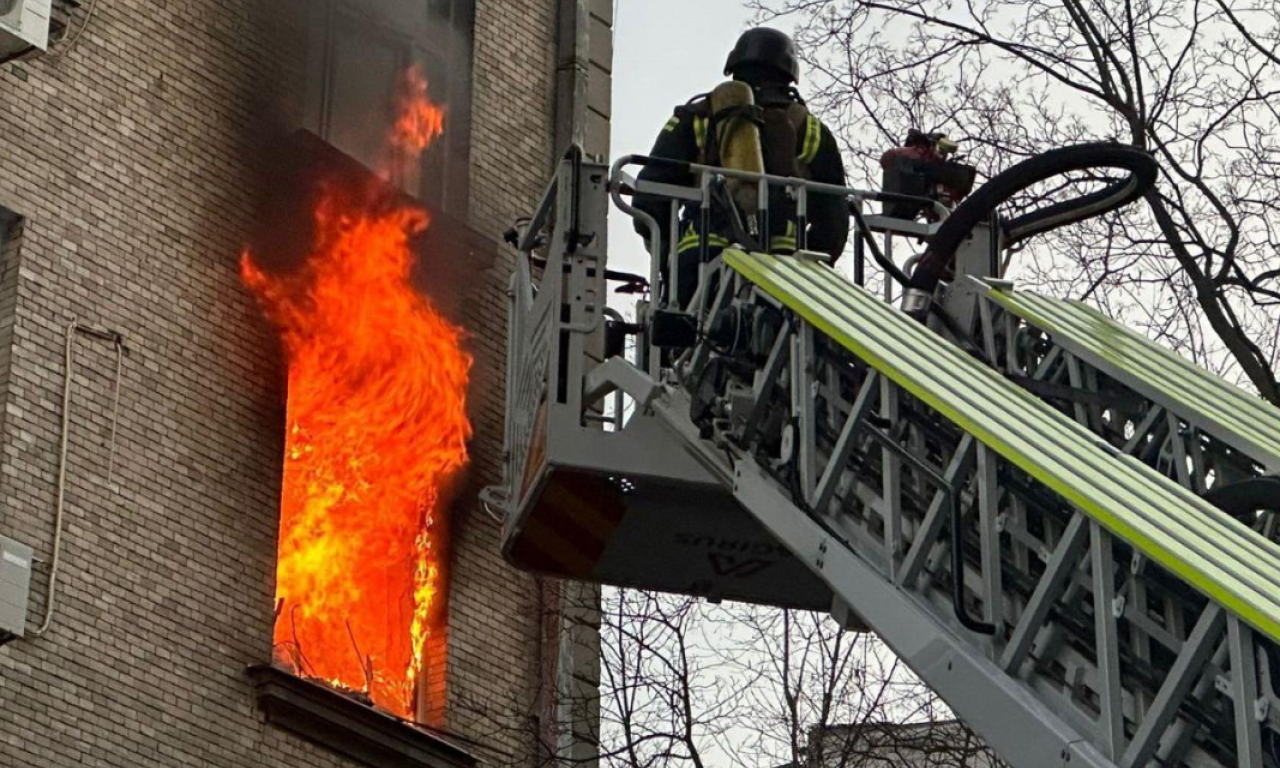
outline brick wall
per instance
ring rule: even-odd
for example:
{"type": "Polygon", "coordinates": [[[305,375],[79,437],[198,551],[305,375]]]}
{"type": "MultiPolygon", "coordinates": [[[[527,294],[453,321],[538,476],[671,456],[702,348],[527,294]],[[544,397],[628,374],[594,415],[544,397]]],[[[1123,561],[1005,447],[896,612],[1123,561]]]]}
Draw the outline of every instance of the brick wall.
{"type": "MultiPolygon", "coordinates": [[[[0,205],[24,217],[20,239],[4,249],[0,273],[0,415],[0,532],[30,544],[47,561],[52,545],[65,328],[72,319],[124,334],[127,340],[114,467],[108,476],[114,349],[87,336],[77,340],[58,610],[48,635],[0,647],[0,766],[334,766],[350,764],[261,721],[243,669],[270,658],[283,410],[283,366],[273,334],[236,278],[236,259],[255,218],[257,137],[293,118],[299,52],[295,37],[282,33],[286,3],[243,0],[113,0],[99,3],[92,25],[69,54],[0,68],[0,205]]],[[[485,275],[466,316],[476,357],[474,464],[456,514],[442,724],[470,740],[489,765],[532,764],[542,646],[539,584],[505,566],[498,553],[498,525],[472,502],[475,490],[499,477],[506,284],[511,258],[505,254],[485,275]]],[[[551,0],[477,0],[470,217],[473,228],[495,237],[539,198],[551,166],[555,4],[551,0]]],[[[32,627],[46,600],[48,562],[35,568],[32,627]]]]}
{"type": "MultiPolygon", "coordinates": [[[[540,635],[541,589],[534,579],[510,568],[500,557],[500,526],[473,502],[475,490],[501,479],[506,318],[505,296],[513,265],[512,253],[506,248],[483,278],[480,295],[487,299],[470,303],[466,320],[476,358],[476,383],[471,392],[475,433],[470,489],[458,506],[452,535],[455,548],[450,593],[447,720],[449,728],[496,747],[498,762],[536,754],[540,670],[552,639],[540,635]]],[[[555,40],[556,3],[545,0],[479,0],[476,5],[471,147],[470,214],[472,228],[497,238],[520,215],[528,215],[543,193],[552,169],[555,46],[533,42],[555,40]]]]}

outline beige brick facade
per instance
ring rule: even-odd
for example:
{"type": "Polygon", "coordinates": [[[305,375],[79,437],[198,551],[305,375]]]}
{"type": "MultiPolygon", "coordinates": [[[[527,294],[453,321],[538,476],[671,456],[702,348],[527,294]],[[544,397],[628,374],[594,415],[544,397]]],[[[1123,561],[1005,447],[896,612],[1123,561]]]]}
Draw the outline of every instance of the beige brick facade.
{"type": "MultiPolygon", "coordinates": [[[[286,4],[248,0],[104,0],[74,50],[0,67],[0,206],[22,217],[0,254],[0,532],[36,548],[30,628],[37,626],[45,604],[54,524],[65,328],[73,320],[122,333],[127,341],[114,463],[109,449],[115,353],[110,341],[77,337],[59,598],[51,630],[0,647],[0,766],[339,766],[353,763],[262,721],[243,670],[271,655],[276,531],[282,453],[283,367],[275,337],[237,277],[237,258],[254,224],[259,139],[273,129],[292,126],[304,109],[296,95],[305,35],[290,35],[286,4]]],[[[504,251],[470,294],[465,317],[477,363],[472,396],[474,462],[452,523],[454,550],[441,725],[490,765],[535,765],[547,640],[539,582],[506,566],[499,555],[499,525],[474,503],[475,490],[500,476],[506,286],[512,256],[504,251]]],[[[557,11],[555,0],[477,0],[475,10],[469,220],[472,228],[494,239],[541,196],[553,160],[557,11]]]]}

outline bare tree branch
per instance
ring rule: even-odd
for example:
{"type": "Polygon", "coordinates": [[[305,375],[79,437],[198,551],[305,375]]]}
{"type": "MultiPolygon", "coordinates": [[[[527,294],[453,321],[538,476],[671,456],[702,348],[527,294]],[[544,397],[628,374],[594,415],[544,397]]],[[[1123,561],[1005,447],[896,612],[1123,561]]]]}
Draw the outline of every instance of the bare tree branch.
{"type": "MultiPolygon", "coordinates": [[[[920,0],[748,0],[764,20],[785,18],[792,24],[813,77],[813,106],[836,130],[863,181],[876,182],[878,156],[910,127],[946,131],[969,147],[971,160],[989,175],[1038,152],[1082,141],[1118,139],[1155,152],[1163,171],[1157,191],[1143,205],[1039,237],[1018,255],[1013,267],[1019,280],[1041,289],[1088,300],[1181,353],[1280,404],[1275,328],[1280,316],[1280,5],[1227,0],[973,0],[944,6],[920,0]]],[[[1076,193],[1070,185],[1045,184],[1008,203],[1008,215],[1076,193]]],[[[1077,187],[1095,180],[1082,176],[1072,181],[1077,187]]]]}

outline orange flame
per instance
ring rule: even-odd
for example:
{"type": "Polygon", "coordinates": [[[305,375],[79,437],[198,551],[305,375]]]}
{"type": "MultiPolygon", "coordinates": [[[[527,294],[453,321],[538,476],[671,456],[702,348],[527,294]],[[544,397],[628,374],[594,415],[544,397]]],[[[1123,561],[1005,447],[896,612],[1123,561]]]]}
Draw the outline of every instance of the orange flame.
{"type": "MultiPolygon", "coordinates": [[[[385,195],[324,195],[314,214],[316,229],[310,254],[298,272],[281,276],[265,273],[247,250],[241,261],[241,275],[282,335],[289,362],[287,425],[277,580],[280,613],[274,630],[278,662],[336,687],[366,692],[374,702],[401,716],[413,716],[415,691],[442,584],[441,494],[450,479],[466,462],[470,427],[464,409],[471,359],[461,348],[461,334],[409,282],[414,260],[412,240],[431,224],[425,211],[394,202],[385,195]]],[[[403,114],[440,114],[426,99],[424,85],[402,109],[403,114]]]]}
{"type": "Polygon", "coordinates": [[[421,154],[437,138],[443,134],[445,111],[428,100],[428,82],[416,66],[406,72],[401,81],[400,90],[401,107],[399,116],[392,131],[390,142],[392,146],[413,156],[421,154]]]}

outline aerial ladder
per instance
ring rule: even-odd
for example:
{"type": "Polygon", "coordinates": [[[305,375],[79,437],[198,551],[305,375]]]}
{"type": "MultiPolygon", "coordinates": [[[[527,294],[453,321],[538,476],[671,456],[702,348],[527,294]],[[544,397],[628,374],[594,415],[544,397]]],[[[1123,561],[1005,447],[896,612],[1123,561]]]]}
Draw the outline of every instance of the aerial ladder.
{"type": "MultiPolygon", "coordinates": [[[[1152,171],[1135,166],[1105,190],[1010,223],[994,215],[1010,181],[999,176],[954,210],[933,200],[689,164],[689,187],[645,183],[633,170],[661,160],[628,155],[609,167],[566,154],[536,213],[509,235],[519,253],[510,288],[505,482],[484,496],[505,513],[504,555],[519,568],[569,579],[829,613],[847,629],[874,632],[1006,761],[1019,768],[1181,766],[1280,767],[1280,547],[1276,544],[1280,497],[1280,411],[1084,306],[1023,291],[1002,277],[1012,242],[1134,200],[1152,171]],[[758,185],[766,207],[770,188],[786,189],[801,216],[812,194],[843,196],[856,223],[852,281],[805,248],[780,256],[731,245],[705,254],[692,304],[673,307],[674,290],[651,290],[630,320],[608,306],[610,287],[637,291],[675,278],[676,244],[662,242],[658,222],[628,201],[636,192],[669,201],[672,233],[683,210],[704,211],[723,198],[728,181],[758,185]],[[945,249],[946,272],[923,323],[883,300],[913,265],[898,265],[892,246],[914,240],[945,249]],[[644,280],[609,269],[606,217],[610,202],[650,232],[652,271],[644,280]],[[883,295],[867,288],[868,254],[883,271],[883,295]],[[672,323],[693,329],[686,342],[670,345],[672,323]]],[[[1109,153],[1077,147],[1031,165],[1032,178],[1108,162],[1109,153]]]]}

